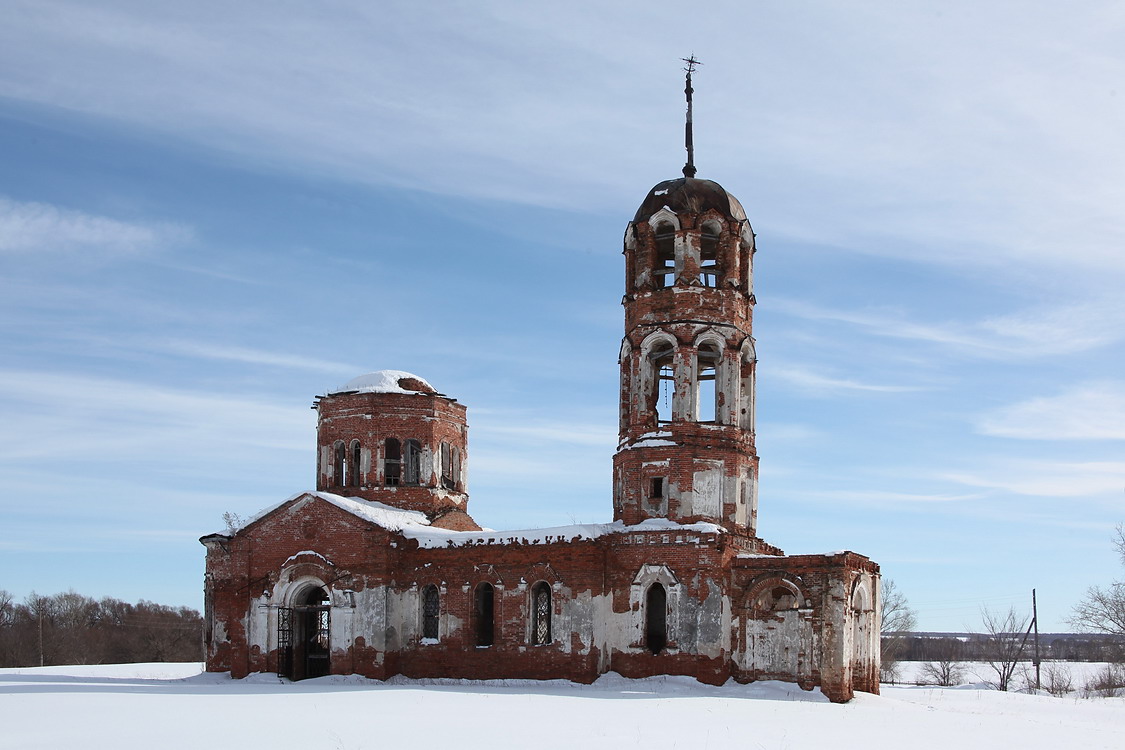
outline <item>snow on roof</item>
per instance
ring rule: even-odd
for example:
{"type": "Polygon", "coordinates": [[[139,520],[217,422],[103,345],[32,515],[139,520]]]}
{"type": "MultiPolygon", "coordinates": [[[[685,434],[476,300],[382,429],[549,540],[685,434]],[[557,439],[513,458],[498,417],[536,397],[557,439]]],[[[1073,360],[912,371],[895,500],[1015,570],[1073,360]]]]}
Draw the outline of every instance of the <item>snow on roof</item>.
{"type": "Polygon", "coordinates": [[[359,498],[350,498],[326,492],[298,492],[285,500],[261,511],[245,521],[235,531],[240,531],[285,505],[306,495],[320,498],[354,515],[391,531],[399,531],[407,526],[428,526],[430,522],[424,513],[396,508],[376,501],[369,501],[359,498]]]}
{"type": "Polygon", "coordinates": [[[682,524],[666,519],[649,519],[629,527],[620,521],[598,524],[577,524],[564,526],[533,529],[496,531],[450,531],[433,528],[405,527],[400,532],[405,536],[416,540],[421,548],[436,548],[480,544],[543,544],[593,539],[610,534],[638,531],[693,531],[699,533],[719,533],[724,530],[716,524],[701,522],[689,524],[682,524]]]}
{"type": "Polygon", "coordinates": [[[339,387],[328,391],[329,394],[357,392],[370,393],[436,393],[435,389],[421,377],[408,372],[396,370],[380,370],[355,377],[339,387]]]}
{"type": "Polygon", "coordinates": [[[248,526],[286,504],[306,495],[319,498],[385,529],[415,540],[421,548],[436,548],[480,544],[544,544],[566,541],[589,540],[610,534],[637,531],[671,531],[705,533],[723,533],[723,528],[717,524],[705,522],[683,524],[667,519],[648,519],[637,524],[628,526],[619,521],[599,524],[578,524],[556,527],[499,531],[451,531],[432,527],[428,518],[422,512],[398,509],[383,503],[318,491],[297,494],[261,512],[245,522],[239,530],[248,526]]]}

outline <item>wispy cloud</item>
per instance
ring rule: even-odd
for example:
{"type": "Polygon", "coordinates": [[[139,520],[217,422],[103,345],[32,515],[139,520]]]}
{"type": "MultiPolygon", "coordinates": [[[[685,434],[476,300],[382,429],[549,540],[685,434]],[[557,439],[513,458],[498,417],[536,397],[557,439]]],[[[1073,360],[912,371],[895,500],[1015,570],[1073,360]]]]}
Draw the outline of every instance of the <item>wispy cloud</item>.
{"type": "Polygon", "coordinates": [[[838,491],[824,491],[805,493],[809,497],[822,500],[839,501],[850,503],[902,506],[904,504],[919,505],[954,503],[978,499],[985,495],[981,493],[961,493],[957,494],[943,493],[904,493],[873,490],[869,491],[861,490],[840,490],[838,491]]]}
{"type": "Polygon", "coordinates": [[[898,393],[931,390],[925,387],[867,383],[847,378],[836,378],[814,372],[805,368],[794,366],[780,366],[767,369],[768,375],[800,389],[813,394],[826,396],[846,391],[857,391],[873,393],[898,393]]]}
{"type": "Polygon", "coordinates": [[[943,472],[939,477],[968,486],[1000,490],[1022,495],[1041,497],[1092,497],[1113,494],[1120,496],[1125,489],[1125,462],[1105,461],[1095,462],[1004,461],[985,470],[943,472]]]}
{"type": "Polygon", "coordinates": [[[978,432],[993,436],[1035,440],[1125,440],[1125,383],[1114,381],[1104,381],[1078,385],[1058,395],[1034,398],[994,410],[979,419],[976,426],[978,432]]]}
{"type": "Polygon", "coordinates": [[[798,423],[759,423],[757,429],[758,440],[759,444],[770,443],[801,443],[819,439],[831,434],[811,425],[798,423]]]}
{"type": "Polygon", "coordinates": [[[197,358],[239,362],[249,364],[330,373],[344,375],[356,375],[364,369],[357,365],[244,347],[228,346],[185,340],[172,340],[164,342],[152,342],[151,348],[197,358]]]}
{"type": "Polygon", "coordinates": [[[1125,306],[1118,299],[1074,305],[1049,306],[971,321],[951,321],[940,323],[919,323],[908,319],[905,313],[891,310],[844,310],[827,308],[797,300],[773,300],[773,309],[802,319],[843,323],[860,329],[872,335],[939,345],[955,349],[963,355],[991,358],[1018,356],[1039,357],[1079,352],[1114,343],[1125,337],[1125,306]]]}
{"type": "Polygon", "coordinates": [[[308,450],[311,443],[311,419],[307,410],[242,396],[192,391],[121,380],[54,373],[0,370],[0,400],[7,402],[4,429],[0,434],[0,453],[6,461],[58,458],[61,451],[74,458],[154,459],[162,455],[170,464],[178,461],[181,453],[218,455],[241,461],[229,453],[232,445],[263,449],[308,450]]]}
{"type": "Polygon", "coordinates": [[[127,222],[43,203],[19,202],[0,197],[0,254],[55,254],[75,251],[92,252],[105,256],[128,255],[150,250],[166,243],[181,241],[189,237],[190,233],[185,227],[159,223],[147,224],[127,222]]]}

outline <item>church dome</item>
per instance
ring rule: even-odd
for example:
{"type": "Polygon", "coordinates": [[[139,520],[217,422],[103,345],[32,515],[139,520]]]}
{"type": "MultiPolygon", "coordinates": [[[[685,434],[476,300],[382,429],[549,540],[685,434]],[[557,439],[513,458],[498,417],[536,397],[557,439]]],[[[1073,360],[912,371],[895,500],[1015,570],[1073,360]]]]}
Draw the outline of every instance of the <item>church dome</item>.
{"type": "Polygon", "coordinates": [[[661,182],[651,189],[635,215],[634,222],[645,222],[654,214],[666,207],[674,213],[701,213],[711,209],[717,210],[725,218],[743,221],[747,219],[744,210],[737,198],[730,194],[720,185],[714,181],[685,177],[661,182]]]}
{"type": "Polygon", "coordinates": [[[392,370],[381,370],[356,377],[339,387],[329,391],[329,395],[344,393],[418,393],[433,394],[437,392],[430,384],[420,377],[404,371],[392,370]]]}

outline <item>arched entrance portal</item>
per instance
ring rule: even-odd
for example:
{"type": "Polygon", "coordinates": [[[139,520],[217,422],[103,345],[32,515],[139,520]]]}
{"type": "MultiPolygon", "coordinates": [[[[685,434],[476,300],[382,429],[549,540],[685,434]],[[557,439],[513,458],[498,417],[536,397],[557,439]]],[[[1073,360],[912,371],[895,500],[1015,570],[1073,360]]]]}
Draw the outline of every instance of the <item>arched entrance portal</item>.
{"type": "Polygon", "coordinates": [[[294,680],[323,676],[330,673],[330,609],[328,593],[321,587],[312,587],[297,596],[293,607],[280,607],[278,613],[279,675],[294,680]]]}

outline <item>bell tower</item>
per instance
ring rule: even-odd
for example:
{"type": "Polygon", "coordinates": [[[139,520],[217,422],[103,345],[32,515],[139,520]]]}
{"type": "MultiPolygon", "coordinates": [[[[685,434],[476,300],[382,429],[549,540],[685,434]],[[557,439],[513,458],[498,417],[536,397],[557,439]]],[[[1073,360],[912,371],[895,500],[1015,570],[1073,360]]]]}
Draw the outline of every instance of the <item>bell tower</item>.
{"type": "Polygon", "coordinates": [[[687,117],[685,135],[688,158],[682,177],[659,183],[649,191],[625,233],[625,333],[620,352],[620,422],[618,450],[614,457],[614,518],[632,525],[649,518],[664,518],[680,522],[709,521],[736,533],[756,536],[758,458],[755,449],[754,397],[756,358],[752,334],[754,234],[739,201],[716,182],[695,178],[691,109],[691,76],[698,61],[689,57],[686,72],[687,117]]]}

